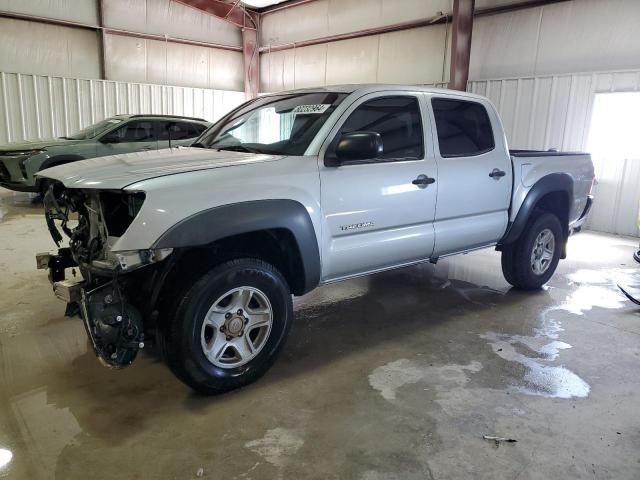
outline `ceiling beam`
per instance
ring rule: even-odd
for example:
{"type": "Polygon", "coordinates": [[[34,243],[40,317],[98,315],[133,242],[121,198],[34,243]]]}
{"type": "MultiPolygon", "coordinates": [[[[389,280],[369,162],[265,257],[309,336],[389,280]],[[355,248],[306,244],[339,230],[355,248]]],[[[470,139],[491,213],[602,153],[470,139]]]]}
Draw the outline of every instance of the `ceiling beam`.
{"type": "Polygon", "coordinates": [[[176,0],[177,2],[197,9],[224,20],[240,28],[245,28],[257,30],[258,24],[258,13],[248,9],[244,8],[241,4],[240,0],[176,0]]]}

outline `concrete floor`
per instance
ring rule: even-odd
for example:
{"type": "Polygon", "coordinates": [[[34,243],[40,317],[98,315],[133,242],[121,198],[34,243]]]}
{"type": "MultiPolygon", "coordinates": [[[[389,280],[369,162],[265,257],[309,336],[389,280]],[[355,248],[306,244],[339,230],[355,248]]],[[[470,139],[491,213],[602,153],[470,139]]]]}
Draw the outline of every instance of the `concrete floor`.
{"type": "Polygon", "coordinates": [[[546,289],[534,294],[511,290],[502,277],[498,253],[486,251],[325,287],[296,302],[296,319],[289,342],[275,367],[257,384],[220,397],[199,398],[176,380],[157,358],[147,354],[123,372],[102,368],[89,348],[80,320],[63,318],[63,304],[52,297],[45,272],[35,270],[34,253],[52,248],[39,206],[31,204],[28,195],[0,192],[0,461],[0,479],[190,479],[194,478],[257,479],[552,479],[639,479],[640,471],[640,310],[616,291],[615,282],[638,283],[640,269],[631,258],[635,240],[583,232],[571,239],[568,257],[546,289]],[[498,445],[483,439],[484,434],[514,438],[518,442],[498,445]]]}

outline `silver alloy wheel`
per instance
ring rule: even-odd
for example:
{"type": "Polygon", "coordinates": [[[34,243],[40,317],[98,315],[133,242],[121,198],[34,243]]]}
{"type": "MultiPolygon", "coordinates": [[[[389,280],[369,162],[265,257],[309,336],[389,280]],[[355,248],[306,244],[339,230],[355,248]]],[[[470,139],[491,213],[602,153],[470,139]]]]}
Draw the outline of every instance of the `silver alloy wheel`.
{"type": "Polygon", "coordinates": [[[257,356],[267,342],[273,323],[273,311],[268,298],[262,291],[253,287],[243,286],[228,291],[217,299],[206,314],[201,331],[201,343],[203,352],[209,361],[217,367],[226,368],[234,368],[245,364],[257,356]]]}
{"type": "Polygon", "coordinates": [[[531,266],[534,274],[541,275],[547,271],[553,260],[555,249],[555,237],[552,231],[548,229],[543,229],[536,238],[531,255],[531,266]]]}

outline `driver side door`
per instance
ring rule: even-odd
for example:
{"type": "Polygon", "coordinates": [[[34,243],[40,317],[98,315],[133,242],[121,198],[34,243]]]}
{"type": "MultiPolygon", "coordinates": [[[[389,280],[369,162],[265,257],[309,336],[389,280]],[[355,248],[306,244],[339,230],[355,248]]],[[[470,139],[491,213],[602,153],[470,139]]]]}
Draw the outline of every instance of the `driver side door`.
{"type": "Polygon", "coordinates": [[[362,97],[347,110],[330,134],[328,144],[320,154],[321,201],[323,220],[323,282],[386,269],[427,259],[431,256],[434,248],[434,224],[437,188],[437,171],[431,139],[431,125],[422,93],[409,94],[405,92],[380,92],[362,97]],[[331,166],[332,151],[343,134],[356,131],[380,133],[384,152],[376,158],[331,166]]]}

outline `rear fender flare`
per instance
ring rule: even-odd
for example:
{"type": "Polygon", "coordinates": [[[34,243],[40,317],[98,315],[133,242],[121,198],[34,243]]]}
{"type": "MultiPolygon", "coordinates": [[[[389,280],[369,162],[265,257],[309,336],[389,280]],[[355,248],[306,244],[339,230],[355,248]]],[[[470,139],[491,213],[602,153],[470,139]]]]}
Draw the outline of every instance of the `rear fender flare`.
{"type": "Polygon", "coordinates": [[[282,229],[289,231],[293,236],[299,250],[303,271],[304,284],[303,293],[307,293],[318,285],[320,281],[321,269],[319,247],[314,227],[306,208],[300,203],[293,200],[278,199],[250,201],[216,207],[196,213],[172,226],[155,242],[153,248],[178,248],[202,246],[236,235],[267,230],[282,229]]]}
{"type": "MultiPolygon", "coordinates": [[[[568,174],[560,173],[554,173],[543,177],[535,183],[528,193],[519,209],[515,219],[508,229],[506,233],[497,245],[502,246],[507,245],[515,242],[522,234],[531,219],[538,204],[543,197],[549,193],[562,192],[568,194],[568,207],[570,210],[573,203],[573,180],[568,174]]],[[[565,242],[568,237],[568,224],[563,223],[563,231],[565,235],[565,242]]]]}

